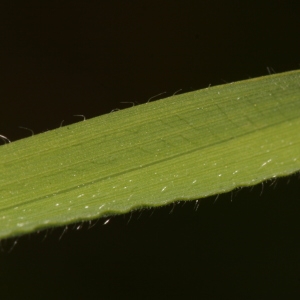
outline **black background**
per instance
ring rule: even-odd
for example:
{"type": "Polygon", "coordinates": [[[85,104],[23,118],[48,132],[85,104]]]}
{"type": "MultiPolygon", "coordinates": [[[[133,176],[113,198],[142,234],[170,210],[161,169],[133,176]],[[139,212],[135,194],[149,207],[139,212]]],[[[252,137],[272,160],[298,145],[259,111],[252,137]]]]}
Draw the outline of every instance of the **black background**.
{"type": "MultiPolygon", "coordinates": [[[[81,120],[77,115],[84,115],[87,119],[132,105],[124,102],[145,103],[151,97],[164,91],[168,97],[179,89],[186,92],[206,87],[268,74],[299,69],[300,38],[299,5],[297,1],[109,1],[3,1],[0,5],[0,133],[12,141],[35,134],[59,127],[61,123],[70,124],[81,120]]],[[[183,203],[111,218],[105,226],[106,220],[62,228],[1,242],[0,263],[0,299],[54,299],[94,299],[163,299],[170,297],[177,299],[203,298],[208,299],[230,297],[240,299],[286,299],[300,295],[300,204],[299,174],[285,178],[220,196],[217,200],[211,198],[198,202],[183,203]]]]}

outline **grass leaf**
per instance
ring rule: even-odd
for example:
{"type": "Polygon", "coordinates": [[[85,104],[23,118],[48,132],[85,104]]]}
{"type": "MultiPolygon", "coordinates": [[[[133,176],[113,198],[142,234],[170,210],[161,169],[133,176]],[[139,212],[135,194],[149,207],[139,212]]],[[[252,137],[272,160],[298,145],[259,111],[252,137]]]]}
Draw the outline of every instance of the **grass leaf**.
{"type": "Polygon", "coordinates": [[[0,146],[0,238],[12,237],[42,229],[105,216],[124,213],[137,208],[158,206],[180,200],[191,200],[229,191],[238,187],[253,185],[271,178],[288,175],[300,170],[300,71],[293,71],[209,88],[175,96],[115,112],[0,146]]]}

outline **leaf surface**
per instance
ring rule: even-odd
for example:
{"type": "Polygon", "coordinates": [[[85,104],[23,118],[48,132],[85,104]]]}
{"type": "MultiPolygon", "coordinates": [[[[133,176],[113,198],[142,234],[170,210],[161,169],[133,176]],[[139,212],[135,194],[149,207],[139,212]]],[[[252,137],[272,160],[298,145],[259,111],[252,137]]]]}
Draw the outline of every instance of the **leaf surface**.
{"type": "Polygon", "coordinates": [[[68,126],[63,127],[8,144],[2,145],[0,149],[0,238],[15,236],[50,227],[63,225],[84,220],[89,220],[108,215],[125,213],[133,209],[158,206],[180,200],[192,200],[229,191],[242,186],[250,186],[271,178],[288,175],[300,170],[300,71],[292,71],[208,88],[125,109],[68,126]]]}

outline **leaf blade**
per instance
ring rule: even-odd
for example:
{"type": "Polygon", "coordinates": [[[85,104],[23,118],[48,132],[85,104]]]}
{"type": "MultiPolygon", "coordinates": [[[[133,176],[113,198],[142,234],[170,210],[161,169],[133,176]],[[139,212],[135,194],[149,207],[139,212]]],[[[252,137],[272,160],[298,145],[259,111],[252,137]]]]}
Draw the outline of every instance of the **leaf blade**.
{"type": "Polygon", "coordinates": [[[0,238],[23,234],[39,229],[92,219],[108,214],[123,213],[139,207],[163,205],[178,200],[191,200],[228,191],[240,186],[253,185],[269,178],[291,174],[300,169],[300,100],[300,71],[293,71],[219,86],[172,97],[106,115],[44,133],[0,147],[1,162],[0,167],[0,238]]]}

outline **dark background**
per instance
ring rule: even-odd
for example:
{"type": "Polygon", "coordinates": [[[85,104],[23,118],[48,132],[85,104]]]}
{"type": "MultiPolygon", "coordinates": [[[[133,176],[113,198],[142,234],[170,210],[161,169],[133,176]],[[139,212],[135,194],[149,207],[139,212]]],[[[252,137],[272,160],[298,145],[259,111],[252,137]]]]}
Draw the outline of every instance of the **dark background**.
{"type": "MultiPolygon", "coordinates": [[[[151,97],[163,92],[168,96],[180,89],[186,92],[206,87],[268,74],[299,69],[300,63],[300,9],[297,1],[122,1],[2,1],[0,5],[0,133],[12,141],[29,136],[31,132],[19,126],[28,128],[36,134],[59,127],[61,123],[70,124],[81,120],[77,115],[84,115],[87,119],[132,105],[124,102],[145,103],[151,97]]],[[[207,299],[230,297],[240,299],[285,299],[300,296],[300,183],[299,174],[220,196],[215,203],[213,198],[120,216],[98,222],[79,224],[66,230],[62,228],[1,242],[0,263],[0,299],[91,299],[163,299],[167,298],[184,299],[198,298],[207,299]]]]}

